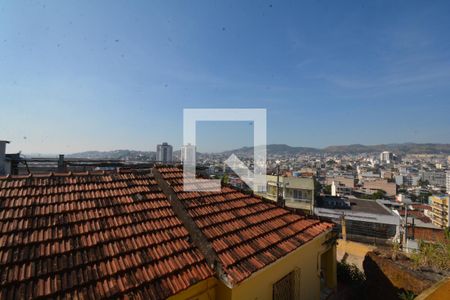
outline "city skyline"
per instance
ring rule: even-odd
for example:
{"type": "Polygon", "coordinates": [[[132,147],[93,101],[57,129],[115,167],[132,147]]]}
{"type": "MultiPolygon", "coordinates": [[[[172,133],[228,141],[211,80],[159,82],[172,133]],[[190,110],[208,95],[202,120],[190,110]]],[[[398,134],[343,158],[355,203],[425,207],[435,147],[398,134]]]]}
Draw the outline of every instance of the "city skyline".
{"type": "MultiPolygon", "coordinates": [[[[0,99],[2,110],[0,138],[13,141],[7,149],[14,151],[49,153],[69,153],[91,150],[135,149],[148,151],[164,140],[178,148],[182,145],[182,114],[184,108],[267,108],[268,143],[323,147],[330,145],[417,142],[449,143],[450,139],[450,86],[450,38],[445,29],[450,27],[450,3],[443,1],[430,4],[417,1],[364,3],[352,2],[327,4],[323,3],[200,3],[136,2],[132,5],[106,2],[78,2],[74,4],[58,2],[34,3],[13,1],[0,4],[0,99]]],[[[231,149],[246,145],[237,131],[233,137],[235,144],[219,146],[231,149]]],[[[215,138],[215,134],[209,133],[205,138],[215,138]]]]}
{"type": "Polygon", "coordinates": [[[0,299],[174,299],[263,300],[443,299],[450,288],[450,24],[450,0],[321,1],[317,0],[256,1],[84,0],[0,0],[0,233],[0,299]]]}

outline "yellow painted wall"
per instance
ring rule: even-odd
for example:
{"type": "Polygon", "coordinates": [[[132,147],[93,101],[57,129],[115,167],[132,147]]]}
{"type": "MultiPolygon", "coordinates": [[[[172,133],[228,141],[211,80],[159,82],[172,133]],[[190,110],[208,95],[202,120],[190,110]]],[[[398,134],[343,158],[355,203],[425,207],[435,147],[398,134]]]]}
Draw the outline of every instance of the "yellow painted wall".
{"type": "Polygon", "coordinates": [[[305,300],[312,299],[319,299],[320,295],[320,276],[319,278],[320,263],[325,261],[331,264],[326,268],[329,272],[328,276],[331,280],[332,287],[336,287],[336,250],[335,246],[326,246],[322,245],[325,241],[328,234],[322,234],[322,235],[277,261],[273,264],[257,272],[240,284],[230,289],[219,281],[216,296],[216,300],[226,300],[230,299],[237,300],[243,299],[256,300],[272,300],[273,292],[273,284],[288,274],[296,268],[300,268],[301,275],[300,284],[300,298],[305,300]],[[331,254],[322,259],[321,254],[331,249],[331,254]]]}
{"type": "Polygon", "coordinates": [[[216,299],[217,278],[212,277],[202,281],[177,294],[170,297],[167,299],[174,300],[184,300],[188,299],[193,300],[212,300],[216,299]]]}
{"type": "Polygon", "coordinates": [[[377,247],[369,245],[341,239],[337,239],[337,260],[340,261],[342,260],[345,254],[347,254],[346,262],[350,264],[355,264],[363,272],[363,263],[365,256],[368,252],[373,251],[377,247]]]}
{"type": "Polygon", "coordinates": [[[450,294],[450,277],[447,277],[438,282],[426,290],[424,291],[415,298],[417,300],[437,300],[448,299],[450,294]]]}

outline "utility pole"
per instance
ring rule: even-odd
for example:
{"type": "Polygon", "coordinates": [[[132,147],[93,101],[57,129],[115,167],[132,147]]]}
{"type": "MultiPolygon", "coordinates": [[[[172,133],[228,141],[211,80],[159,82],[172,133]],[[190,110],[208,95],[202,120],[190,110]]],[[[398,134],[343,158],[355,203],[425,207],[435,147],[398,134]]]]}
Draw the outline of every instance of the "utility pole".
{"type": "Polygon", "coordinates": [[[346,222],[344,212],[341,216],[341,228],[342,238],[345,242],[347,237],[346,230],[346,222]]]}
{"type": "Polygon", "coordinates": [[[407,228],[408,224],[407,221],[407,217],[408,207],[406,203],[404,204],[405,208],[405,215],[404,228],[403,245],[404,249],[406,249],[407,243],[407,230],[408,232],[407,228]]]}

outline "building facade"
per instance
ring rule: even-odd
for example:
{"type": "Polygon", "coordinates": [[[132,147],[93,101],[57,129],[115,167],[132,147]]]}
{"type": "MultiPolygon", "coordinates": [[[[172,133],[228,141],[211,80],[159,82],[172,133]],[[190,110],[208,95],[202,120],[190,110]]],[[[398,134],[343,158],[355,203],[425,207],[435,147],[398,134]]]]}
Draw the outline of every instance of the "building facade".
{"type": "MultiPolygon", "coordinates": [[[[288,207],[299,209],[306,211],[311,212],[314,205],[314,178],[310,177],[281,176],[280,176],[279,178],[281,193],[285,202],[285,205],[288,207]]],[[[277,176],[273,175],[267,175],[267,192],[263,196],[271,200],[276,201],[277,197],[277,176]]]]}
{"type": "Polygon", "coordinates": [[[160,162],[164,164],[171,163],[173,162],[173,150],[172,146],[165,142],[164,143],[157,145],[156,161],[160,162]]]}
{"type": "Polygon", "coordinates": [[[448,195],[443,195],[439,196],[430,196],[429,199],[429,205],[430,203],[432,209],[431,214],[432,223],[441,228],[445,228],[450,227],[449,217],[450,213],[450,206],[449,204],[450,200],[450,196],[448,195]]]}
{"type": "Polygon", "coordinates": [[[445,187],[446,185],[446,173],[441,171],[425,171],[420,173],[420,176],[423,181],[426,181],[431,185],[439,187],[445,187]]]}
{"type": "Polygon", "coordinates": [[[352,174],[352,176],[346,175],[340,175],[336,176],[330,176],[326,178],[326,182],[325,183],[326,185],[330,185],[334,182],[337,184],[343,185],[346,187],[350,188],[354,188],[355,186],[355,178],[352,174]]]}
{"type": "Polygon", "coordinates": [[[193,164],[196,160],[196,147],[190,144],[188,144],[181,147],[181,160],[183,164],[193,164]]]}
{"type": "Polygon", "coordinates": [[[382,179],[377,179],[373,180],[368,180],[364,181],[363,188],[373,190],[382,190],[386,192],[386,196],[390,197],[394,197],[395,196],[397,191],[397,187],[396,183],[392,182],[388,182],[388,180],[382,179]]]}
{"type": "Polygon", "coordinates": [[[390,164],[393,160],[393,154],[391,152],[387,151],[383,151],[380,155],[380,162],[383,164],[390,164]]]}
{"type": "Polygon", "coordinates": [[[450,193],[450,171],[449,169],[446,173],[446,191],[449,195],[450,193]]]}
{"type": "Polygon", "coordinates": [[[341,196],[352,195],[352,193],[354,189],[351,187],[349,187],[339,182],[337,182],[337,183],[333,181],[331,185],[331,195],[334,196],[341,196]]]}

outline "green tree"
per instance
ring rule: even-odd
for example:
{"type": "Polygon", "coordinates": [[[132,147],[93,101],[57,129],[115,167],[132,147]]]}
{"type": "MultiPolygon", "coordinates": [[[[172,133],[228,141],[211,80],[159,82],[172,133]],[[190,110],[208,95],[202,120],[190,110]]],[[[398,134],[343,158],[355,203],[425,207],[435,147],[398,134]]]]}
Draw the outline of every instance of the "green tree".
{"type": "Polygon", "coordinates": [[[440,272],[449,272],[450,268],[450,234],[447,228],[447,230],[443,232],[445,233],[445,237],[443,241],[431,243],[423,241],[420,241],[419,246],[419,251],[413,254],[411,258],[413,261],[414,266],[418,269],[430,269],[440,272]]]}
{"type": "Polygon", "coordinates": [[[326,160],[326,164],[329,166],[331,166],[337,163],[333,160],[331,159],[327,161],[326,160]]]}
{"type": "Polygon", "coordinates": [[[320,195],[320,193],[322,189],[322,186],[315,177],[313,177],[314,183],[314,189],[315,197],[321,196],[320,195]]]}
{"type": "Polygon", "coordinates": [[[226,174],[223,175],[221,180],[222,184],[228,184],[229,182],[229,176],[226,174]]]}
{"type": "Polygon", "coordinates": [[[329,195],[331,195],[331,185],[325,185],[323,188],[323,190],[324,194],[329,195]]]}
{"type": "Polygon", "coordinates": [[[418,181],[418,185],[422,187],[425,187],[429,185],[429,181],[428,180],[424,180],[420,179],[418,181]]]}
{"type": "Polygon", "coordinates": [[[376,192],[372,194],[370,198],[374,200],[381,199],[385,198],[386,192],[382,190],[377,190],[376,192]]]}
{"type": "Polygon", "coordinates": [[[432,194],[429,192],[421,192],[417,198],[417,201],[423,203],[428,203],[428,199],[432,194]]]}

